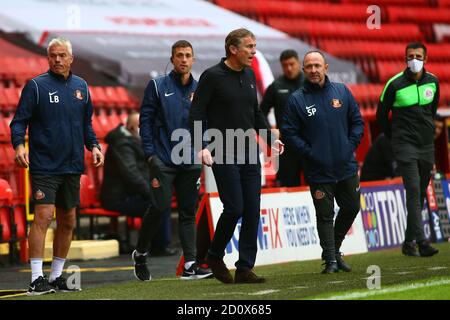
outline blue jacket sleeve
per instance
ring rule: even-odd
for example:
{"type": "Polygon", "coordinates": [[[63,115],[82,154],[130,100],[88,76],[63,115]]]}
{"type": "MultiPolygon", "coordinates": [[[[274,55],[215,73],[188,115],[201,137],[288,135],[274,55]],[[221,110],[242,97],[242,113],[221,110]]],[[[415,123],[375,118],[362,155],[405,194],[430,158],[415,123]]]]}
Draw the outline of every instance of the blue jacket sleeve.
{"type": "Polygon", "coordinates": [[[38,93],[37,84],[32,80],[25,85],[22,91],[18,106],[17,107],[16,112],[10,124],[11,134],[11,141],[14,148],[21,144],[25,145],[25,139],[26,131],[32,117],[33,111],[38,102],[38,93]]]}
{"type": "Polygon", "coordinates": [[[88,150],[92,150],[92,145],[97,144],[98,146],[98,141],[95,133],[93,129],[92,124],[93,107],[87,84],[86,83],[87,99],[85,109],[84,130],[84,142],[85,146],[88,150]]]}
{"type": "Polygon", "coordinates": [[[153,129],[155,122],[155,118],[159,99],[158,98],[157,86],[156,81],[153,79],[149,81],[149,82],[145,90],[143,99],[140,111],[140,116],[139,120],[140,124],[140,134],[142,142],[142,146],[146,157],[147,158],[155,154],[154,136],[153,129]]]}
{"type": "Polygon", "coordinates": [[[291,95],[288,100],[286,104],[284,113],[283,118],[283,123],[281,127],[281,135],[282,139],[286,142],[288,148],[291,147],[302,156],[306,156],[312,159],[312,149],[310,145],[302,138],[301,133],[301,128],[303,121],[298,109],[296,100],[294,95],[291,95]]]}
{"type": "Polygon", "coordinates": [[[364,122],[360,113],[359,107],[350,90],[344,85],[349,105],[348,113],[349,125],[349,141],[353,148],[353,152],[357,148],[360,142],[364,132],[364,122]]]}

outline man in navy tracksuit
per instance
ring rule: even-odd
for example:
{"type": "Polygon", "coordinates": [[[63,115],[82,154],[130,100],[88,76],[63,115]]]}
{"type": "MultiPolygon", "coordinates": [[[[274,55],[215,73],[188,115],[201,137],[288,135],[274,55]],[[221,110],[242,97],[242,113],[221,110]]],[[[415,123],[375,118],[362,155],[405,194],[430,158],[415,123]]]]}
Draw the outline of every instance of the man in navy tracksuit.
{"type": "Polygon", "coordinates": [[[15,161],[19,166],[30,169],[32,188],[35,210],[34,220],[29,233],[29,252],[32,274],[28,295],[39,295],[58,291],[76,291],[80,288],[68,286],[62,272],[67,254],[70,247],[76,216],[76,208],[79,204],[80,177],[84,170],[84,146],[92,152],[95,167],[103,164],[103,157],[93,129],[91,120],[93,109],[87,84],[83,79],[71,73],[70,68],[73,59],[71,43],[67,39],[57,38],[50,41],[47,51],[50,70],[28,82],[22,92],[18,107],[10,126],[12,144],[15,150],[15,161]],[[44,276],[42,270],[45,236],[56,207],[57,227],[53,244],[53,260],[49,280],[44,276]],[[29,157],[25,147],[25,135],[28,127],[29,133],[29,157]]]}
{"type": "Polygon", "coordinates": [[[151,204],[144,216],[136,248],[132,255],[135,266],[135,275],[138,280],[145,281],[151,280],[151,275],[147,265],[147,252],[151,250],[150,245],[152,240],[158,232],[164,214],[171,208],[172,186],[175,186],[178,204],[179,218],[179,233],[185,261],[183,274],[181,278],[186,280],[207,278],[212,275],[211,271],[200,267],[196,262],[196,246],[195,211],[198,198],[198,191],[201,166],[193,164],[193,148],[187,148],[191,150],[189,164],[179,163],[172,156],[175,146],[183,141],[182,137],[177,141],[172,140],[172,135],[176,129],[184,129],[187,133],[189,128],[188,120],[191,103],[197,83],[191,74],[191,69],[194,62],[194,55],[192,46],[188,41],[180,40],[173,44],[171,59],[174,69],[170,74],[151,80],[145,91],[140,113],[140,133],[145,156],[150,166],[151,194],[151,204]]]}
{"type": "Polygon", "coordinates": [[[310,190],[316,211],[318,232],[322,249],[322,258],[325,262],[325,267],[322,273],[331,273],[336,272],[340,269],[347,272],[352,270],[343,260],[339,249],[360,208],[359,179],[357,173],[358,167],[354,156],[354,152],[358,145],[363,134],[363,122],[357,104],[348,88],[343,84],[330,82],[326,74],[328,67],[321,52],[313,51],[306,54],[303,61],[303,69],[306,80],[302,89],[296,91],[287,102],[283,125],[281,131],[288,147],[293,148],[305,159],[304,167],[305,177],[310,186],[310,190]],[[333,228],[334,208],[334,197],[340,209],[333,228]]]}

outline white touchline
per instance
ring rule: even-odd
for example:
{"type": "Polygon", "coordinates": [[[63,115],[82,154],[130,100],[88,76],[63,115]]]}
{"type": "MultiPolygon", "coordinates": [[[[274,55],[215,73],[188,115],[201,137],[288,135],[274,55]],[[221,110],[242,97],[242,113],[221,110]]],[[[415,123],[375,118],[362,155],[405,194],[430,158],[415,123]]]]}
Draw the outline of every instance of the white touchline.
{"type": "Polygon", "coordinates": [[[347,294],[333,296],[325,298],[317,299],[315,300],[341,300],[363,298],[378,295],[386,293],[392,293],[405,291],[413,289],[436,286],[441,285],[450,284],[450,279],[446,280],[430,281],[429,282],[413,284],[404,285],[396,286],[396,287],[377,290],[366,291],[362,292],[355,292],[347,294]]]}
{"type": "Polygon", "coordinates": [[[258,291],[253,293],[249,293],[249,295],[265,295],[278,292],[281,290],[274,290],[268,289],[270,290],[266,290],[258,291]]]}

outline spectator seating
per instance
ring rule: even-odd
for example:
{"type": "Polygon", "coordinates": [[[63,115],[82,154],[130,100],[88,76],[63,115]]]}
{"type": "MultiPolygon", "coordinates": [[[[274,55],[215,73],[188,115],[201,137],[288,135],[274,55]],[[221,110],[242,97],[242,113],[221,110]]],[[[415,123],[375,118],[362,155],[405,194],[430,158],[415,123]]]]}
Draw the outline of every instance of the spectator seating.
{"type": "Polygon", "coordinates": [[[0,179],[0,243],[9,243],[9,259],[11,264],[15,262],[16,249],[15,247],[17,242],[20,242],[21,261],[26,262],[28,254],[26,238],[27,236],[27,224],[24,210],[20,210],[24,206],[14,205],[14,197],[13,192],[7,180],[0,179]]]}
{"type": "Polygon", "coordinates": [[[268,18],[267,20],[269,25],[275,28],[300,38],[306,41],[322,39],[360,40],[373,41],[400,41],[404,42],[411,41],[423,40],[423,36],[418,25],[409,23],[396,24],[392,23],[384,23],[382,29],[368,29],[365,23],[360,23],[336,22],[331,21],[311,20],[295,18],[268,18]]]}

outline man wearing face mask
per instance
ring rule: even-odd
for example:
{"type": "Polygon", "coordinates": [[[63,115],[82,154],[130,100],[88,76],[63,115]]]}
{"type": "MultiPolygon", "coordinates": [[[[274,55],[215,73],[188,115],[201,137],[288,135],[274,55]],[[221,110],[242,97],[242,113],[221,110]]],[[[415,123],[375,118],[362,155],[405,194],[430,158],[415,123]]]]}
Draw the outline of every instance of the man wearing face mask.
{"type": "Polygon", "coordinates": [[[409,43],[406,48],[406,69],[393,77],[388,81],[381,95],[377,111],[377,119],[383,131],[391,141],[394,156],[397,161],[399,171],[402,176],[406,192],[406,198],[408,215],[404,242],[402,248],[402,254],[409,256],[431,256],[439,252],[433,248],[426,239],[423,231],[421,213],[425,197],[426,188],[430,180],[434,162],[434,121],[439,100],[439,83],[437,77],[423,69],[427,59],[427,49],[422,43],[409,43]],[[392,121],[389,123],[389,115],[392,111],[392,121]]]}

